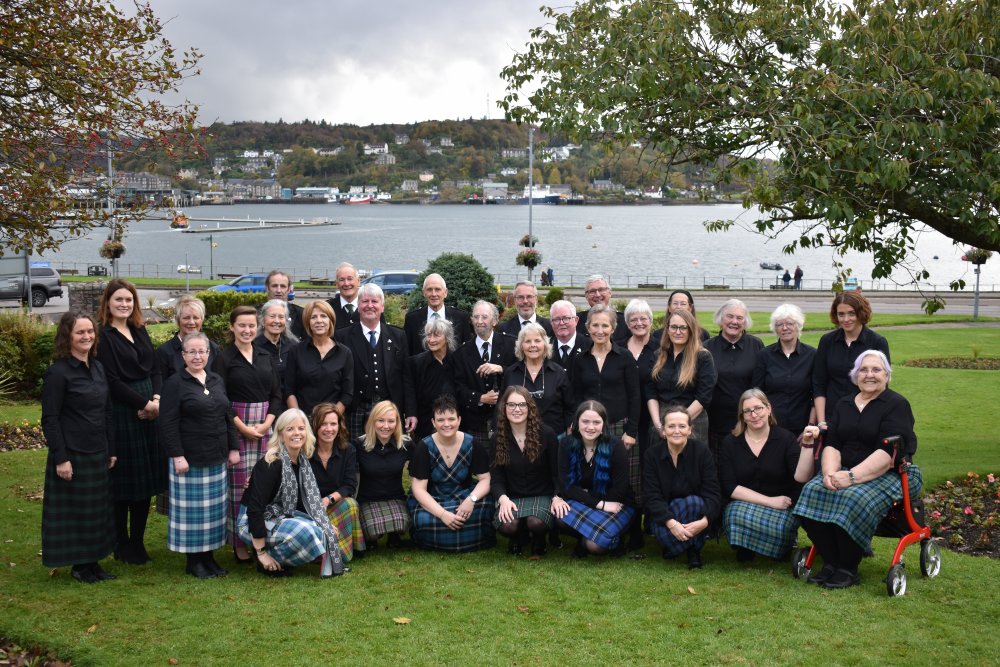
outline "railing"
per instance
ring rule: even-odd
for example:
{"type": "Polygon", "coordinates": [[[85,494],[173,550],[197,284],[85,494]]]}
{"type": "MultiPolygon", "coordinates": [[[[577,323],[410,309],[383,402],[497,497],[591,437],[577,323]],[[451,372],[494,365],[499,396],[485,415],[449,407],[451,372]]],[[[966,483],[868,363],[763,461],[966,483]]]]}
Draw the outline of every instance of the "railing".
{"type": "MultiPolygon", "coordinates": [[[[709,290],[713,289],[758,290],[785,289],[781,278],[729,276],[701,276],[634,274],[612,274],[607,277],[612,287],[619,290],[639,288],[709,290]]],[[[304,284],[311,278],[331,280],[335,274],[335,267],[292,267],[215,265],[214,276],[210,276],[208,265],[191,265],[191,269],[200,269],[200,273],[189,273],[192,278],[212,278],[220,280],[249,273],[267,273],[276,268],[289,273],[297,283],[304,284]]],[[[186,274],[177,272],[178,265],[130,263],[120,261],[118,265],[119,275],[152,278],[184,278],[186,274]]],[[[891,291],[912,292],[916,289],[911,285],[901,285],[885,280],[859,280],[857,285],[866,291],[891,291]]],[[[89,266],[110,267],[110,263],[54,262],[52,267],[69,275],[88,275],[89,266]]],[[[555,285],[564,288],[583,288],[589,275],[555,274],[555,285]]],[[[802,281],[802,290],[830,292],[835,281],[827,279],[806,279],[802,281]]],[[[497,284],[512,285],[528,276],[525,271],[517,273],[498,273],[492,275],[497,284]]],[[[951,293],[948,284],[921,284],[920,289],[930,292],[951,293]]],[[[981,283],[980,292],[994,292],[1000,290],[1000,284],[981,283]]],[[[974,292],[974,281],[968,280],[963,292],[974,292]]],[[[540,284],[540,274],[535,273],[535,283],[540,284]]]]}

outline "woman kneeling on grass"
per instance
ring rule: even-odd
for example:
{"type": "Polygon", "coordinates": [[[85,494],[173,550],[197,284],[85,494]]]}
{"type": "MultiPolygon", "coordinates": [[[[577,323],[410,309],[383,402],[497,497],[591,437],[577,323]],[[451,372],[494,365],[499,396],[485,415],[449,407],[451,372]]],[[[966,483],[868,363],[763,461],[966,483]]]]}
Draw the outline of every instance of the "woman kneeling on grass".
{"type": "Polygon", "coordinates": [[[486,451],[475,443],[472,435],[459,430],[461,420],[455,399],[446,395],[436,400],[433,407],[435,432],[415,445],[411,468],[411,495],[408,502],[413,522],[413,537],[418,546],[429,549],[454,552],[471,551],[495,546],[496,536],[492,523],[493,506],[488,497],[490,490],[489,460],[486,451]]]}
{"type": "Polygon", "coordinates": [[[312,425],[316,438],[316,450],[309,460],[318,485],[323,504],[338,535],[338,545],[345,561],[350,561],[355,556],[364,557],[365,543],[361,527],[358,504],[354,497],[357,489],[358,472],[356,451],[349,441],[343,414],[339,407],[331,403],[320,403],[312,411],[312,425]]]}
{"type": "Polygon", "coordinates": [[[401,534],[410,530],[411,520],[402,483],[403,469],[409,467],[413,450],[408,445],[410,438],[402,432],[402,420],[395,404],[387,400],[374,405],[366,423],[365,434],[353,440],[360,473],[360,482],[357,498],[360,505],[362,531],[367,551],[374,551],[381,536],[387,536],[387,546],[394,548],[402,545],[401,534]]]}
{"type": "Polygon", "coordinates": [[[337,543],[337,535],[327,517],[313,471],[308,459],[313,453],[315,440],[305,415],[301,410],[292,407],[278,417],[266,454],[254,467],[246,490],[243,495],[238,527],[241,539],[253,547],[257,555],[259,571],[270,576],[288,576],[292,567],[312,562],[322,557],[321,574],[324,578],[343,574],[345,570],[337,543]]]}
{"type": "Polygon", "coordinates": [[[574,417],[571,434],[562,436],[560,443],[559,468],[560,496],[565,499],[564,503],[554,504],[553,510],[560,525],[579,537],[573,556],[581,559],[591,553],[622,552],[621,538],[636,514],[633,497],[629,485],[629,463],[628,454],[621,440],[606,433],[607,413],[603,405],[596,401],[588,400],[581,403],[574,417]]]}
{"type": "Polygon", "coordinates": [[[653,534],[662,547],[662,556],[668,560],[686,551],[689,569],[702,568],[701,552],[706,539],[706,530],[719,513],[720,507],[719,483],[714,459],[706,444],[689,438],[691,433],[691,420],[687,409],[677,403],[663,409],[663,439],[646,451],[643,469],[643,486],[646,511],[653,521],[653,534]]]}

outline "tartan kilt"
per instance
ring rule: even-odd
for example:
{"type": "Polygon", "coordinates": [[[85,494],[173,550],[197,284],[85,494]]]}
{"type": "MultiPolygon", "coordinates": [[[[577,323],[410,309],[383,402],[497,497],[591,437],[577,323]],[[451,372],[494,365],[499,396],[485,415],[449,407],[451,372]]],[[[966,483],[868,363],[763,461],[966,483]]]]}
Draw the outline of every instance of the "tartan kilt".
{"type": "Polygon", "coordinates": [[[216,549],[225,543],[226,488],[226,463],[209,466],[190,466],[188,472],[181,474],[175,473],[174,462],[169,460],[169,517],[167,537],[169,550],[182,553],[200,553],[216,549]]]}
{"type": "Polygon", "coordinates": [[[368,418],[375,403],[364,401],[359,403],[353,404],[347,416],[348,426],[348,437],[359,436],[365,434],[365,426],[368,418]]]}
{"type": "Polygon", "coordinates": [[[784,557],[795,544],[800,521],[790,510],[780,510],[745,501],[731,501],[726,507],[723,517],[723,525],[729,544],[733,547],[741,547],[762,555],[777,559],[784,557]]]}
{"type": "Polygon", "coordinates": [[[355,550],[364,551],[366,547],[364,535],[361,526],[358,502],[353,498],[347,497],[334,504],[330,504],[326,510],[332,526],[336,530],[338,546],[345,561],[351,561],[355,550]]]}
{"type": "MultiPolygon", "coordinates": [[[[831,491],[823,486],[821,473],[805,484],[793,512],[797,516],[823,523],[832,523],[843,529],[866,552],[871,551],[871,540],[880,522],[885,518],[894,502],[902,499],[902,486],[900,477],[895,470],[890,470],[874,480],[853,485],[841,490],[831,491]]],[[[922,489],[922,473],[917,466],[911,465],[908,470],[908,478],[911,497],[917,497],[922,489]]]]}
{"type": "MultiPolygon", "coordinates": [[[[157,441],[155,420],[138,420],[137,411],[129,405],[112,400],[112,404],[117,462],[111,470],[113,500],[126,501],[146,500],[167,489],[167,458],[157,441]]],[[[152,380],[146,379],[128,385],[141,396],[152,398],[152,380]]]]}
{"type": "MultiPolygon", "coordinates": [[[[552,496],[532,496],[530,497],[510,498],[517,508],[514,513],[515,521],[529,516],[537,518],[545,523],[549,529],[553,528],[555,519],[550,510],[552,496]]],[[[495,513],[493,520],[494,529],[497,529],[503,524],[495,513]]]]}
{"type": "MultiPolygon", "coordinates": [[[[709,530],[704,530],[686,543],[677,540],[665,524],[657,522],[653,527],[653,534],[663,550],[668,557],[674,557],[692,548],[698,550],[703,549],[709,530]]],[[[696,495],[672,499],[669,504],[674,519],[682,523],[688,523],[705,516],[705,504],[703,499],[696,495]]]]}
{"type": "Polygon", "coordinates": [[[471,435],[476,443],[489,449],[489,445],[494,433],[493,427],[488,421],[480,426],[473,428],[463,429],[463,432],[471,435]]]}
{"type": "MultiPolygon", "coordinates": [[[[268,525],[268,531],[265,537],[265,548],[270,556],[281,565],[293,567],[313,562],[326,553],[325,536],[321,527],[306,513],[296,510],[291,516],[285,517],[273,525],[268,525]]],[[[250,551],[254,549],[250,532],[245,507],[242,506],[237,523],[238,534],[250,551]]]]}
{"type": "Polygon", "coordinates": [[[628,528],[636,513],[634,508],[627,505],[619,512],[614,514],[593,508],[574,500],[566,500],[571,510],[560,520],[566,525],[585,539],[590,541],[605,549],[612,550],[619,546],[621,536],[628,528]]]}
{"type": "Polygon", "coordinates": [[[362,531],[366,541],[376,542],[380,537],[392,533],[403,533],[409,531],[411,527],[411,518],[407,508],[405,500],[395,499],[369,502],[360,505],[362,531]]]}
{"type": "MultiPolygon", "coordinates": [[[[496,540],[496,534],[492,523],[494,506],[490,501],[493,497],[487,496],[475,503],[471,516],[459,530],[453,530],[444,525],[441,520],[427,512],[411,494],[407,502],[412,518],[411,534],[416,544],[422,548],[452,552],[465,552],[494,547],[496,540]]],[[[435,499],[447,511],[454,512],[464,499],[451,496],[435,499]]]]}
{"type": "Polygon", "coordinates": [[[42,563],[50,568],[96,562],[108,556],[115,549],[116,541],[112,510],[111,487],[107,453],[85,454],[69,450],[68,455],[73,468],[72,481],[64,481],[55,472],[55,464],[50,454],[46,464],[41,528],[42,538],[42,563]]]}
{"type": "MultiPolygon", "coordinates": [[[[227,468],[228,480],[228,511],[226,519],[226,527],[227,541],[235,547],[239,541],[235,525],[239,514],[242,497],[249,480],[250,474],[254,466],[266,452],[270,431],[265,437],[257,440],[250,440],[238,435],[239,443],[240,462],[236,465],[227,468]]],[[[232,407],[237,416],[248,426],[260,424],[266,419],[269,406],[269,401],[255,403],[232,402],[232,407]]]]}

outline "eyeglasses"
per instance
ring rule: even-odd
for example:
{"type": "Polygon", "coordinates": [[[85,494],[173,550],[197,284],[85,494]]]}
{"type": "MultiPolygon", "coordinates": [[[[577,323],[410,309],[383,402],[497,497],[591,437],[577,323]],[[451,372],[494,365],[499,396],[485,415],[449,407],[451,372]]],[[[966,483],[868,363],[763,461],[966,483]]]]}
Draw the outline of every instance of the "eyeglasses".
{"type": "Polygon", "coordinates": [[[528,407],[526,402],[506,402],[506,407],[511,410],[524,410],[528,407]]]}
{"type": "Polygon", "coordinates": [[[182,353],[191,356],[209,356],[209,350],[184,350],[182,353]]]}
{"type": "Polygon", "coordinates": [[[648,323],[651,321],[649,317],[645,316],[636,316],[629,319],[628,322],[630,324],[637,324],[648,323]]]}
{"type": "Polygon", "coordinates": [[[768,407],[764,405],[761,405],[750,408],[746,408],[741,411],[744,417],[756,416],[764,412],[768,407]]]}
{"type": "Polygon", "coordinates": [[[797,328],[797,324],[792,321],[780,321],[775,323],[775,330],[779,329],[792,328],[792,329],[797,328]]]}
{"type": "Polygon", "coordinates": [[[668,328],[670,331],[679,332],[687,332],[690,328],[686,325],[669,325],[668,328]]]}
{"type": "Polygon", "coordinates": [[[863,367],[858,369],[858,374],[861,375],[869,374],[870,375],[878,375],[883,373],[886,371],[882,368],[878,367],[867,368],[869,367],[863,367]]]}
{"type": "Polygon", "coordinates": [[[568,316],[557,317],[551,318],[551,323],[558,324],[563,324],[571,322],[571,321],[576,318],[568,316]]]}
{"type": "Polygon", "coordinates": [[[591,295],[610,292],[610,288],[606,287],[602,287],[600,288],[595,288],[587,289],[585,292],[586,295],[591,295]]]}

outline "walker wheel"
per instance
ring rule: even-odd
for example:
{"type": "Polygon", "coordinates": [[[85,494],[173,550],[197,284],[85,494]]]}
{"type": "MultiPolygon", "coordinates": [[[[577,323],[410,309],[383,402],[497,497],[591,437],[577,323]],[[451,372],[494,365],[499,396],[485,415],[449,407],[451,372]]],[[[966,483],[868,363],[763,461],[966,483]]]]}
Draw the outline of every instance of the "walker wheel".
{"type": "Polygon", "coordinates": [[[921,572],[923,576],[931,578],[937,576],[941,568],[941,552],[938,543],[932,539],[926,539],[921,542],[920,559],[921,572]]]}
{"type": "Polygon", "coordinates": [[[807,579],[811,572],[811,568],[806,565],[810,549],[808,546],[803,548],[793,549],[791,563],[792,576],[798,579],[807,579]]]}
{"type": "Polygon", "coordinates": [[[886,579],[886,587],[888,595],[894,597],[905,595],[907,585],[906,578],[905,567],[903,563],[899,563],[889,569],[886,579]]]}

